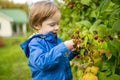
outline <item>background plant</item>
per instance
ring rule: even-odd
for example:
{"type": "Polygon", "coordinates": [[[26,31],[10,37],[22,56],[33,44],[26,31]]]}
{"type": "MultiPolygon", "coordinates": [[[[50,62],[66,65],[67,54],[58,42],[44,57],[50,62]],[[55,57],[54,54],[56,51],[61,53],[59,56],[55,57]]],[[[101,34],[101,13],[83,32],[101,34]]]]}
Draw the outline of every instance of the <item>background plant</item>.
{"type": "Polygon", "coordinates": [[[74,78],[74,80],[97,80],[97,79],[102,80],[118,80],[120,79],[119,74],[120,76],[120,49],[119,51],[120,43],[120,26],[119,28],[120,22],[120,8],[119,4],[120,4],[119,0],[64,0],[64,4],[60,4],[60,6],[62,13],[62,19],[60,23],[61,27],[59,35],[60,36],[65,40],[72,38],[70,37],[71,35],[73,40],[79,40],[80,44],[81,44],[79,49],[76,51],[79,51],[80,54],[71,62],[74,78]],[[75,38],[76,34],[76,31],[79,31],[79,35],[80,39],[75,38]],[[88,75],[93,77],[87,77],[88,75]]]}

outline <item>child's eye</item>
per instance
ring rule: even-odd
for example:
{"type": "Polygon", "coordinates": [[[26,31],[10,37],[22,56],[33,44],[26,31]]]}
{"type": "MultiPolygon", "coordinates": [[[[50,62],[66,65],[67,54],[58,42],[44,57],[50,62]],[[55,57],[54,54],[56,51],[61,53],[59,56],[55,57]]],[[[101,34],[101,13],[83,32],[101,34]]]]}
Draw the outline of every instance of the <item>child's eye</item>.
{"type": "Polygon", "coordinates": [[[50,27],[54,27],[55,25],[59,25],[59,23],[55,22],[48,25],[52,26],[50,27]]]}
{"type": "Polygon", "coordinates": [[[50,26],[55,26],[57,24],[50,24],[50,26]]]}

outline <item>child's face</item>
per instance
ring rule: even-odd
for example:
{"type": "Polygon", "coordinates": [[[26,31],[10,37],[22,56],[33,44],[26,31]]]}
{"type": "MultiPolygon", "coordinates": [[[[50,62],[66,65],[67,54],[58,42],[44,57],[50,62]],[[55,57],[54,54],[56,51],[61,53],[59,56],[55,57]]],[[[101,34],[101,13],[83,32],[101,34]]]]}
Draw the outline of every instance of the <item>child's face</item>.
{"type": "Polygon", "coordinates": [[[59,22],[61,15],[59,11],[58,11],[54,14],[56,15],[54,15],[50,18],[46,20],[43,22],[41,27],[40,28],[39,33],[44,34],[49,33],[47,32],[52,32],[53,34],[57,34],[57,33],[59,29],[59,22]]]}

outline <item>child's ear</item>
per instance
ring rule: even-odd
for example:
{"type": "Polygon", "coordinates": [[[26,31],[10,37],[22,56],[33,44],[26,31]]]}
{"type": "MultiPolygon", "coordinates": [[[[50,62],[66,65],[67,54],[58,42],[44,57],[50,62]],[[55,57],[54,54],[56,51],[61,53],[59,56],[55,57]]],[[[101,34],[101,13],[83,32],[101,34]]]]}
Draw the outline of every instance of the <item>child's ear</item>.
{"type": "Polygon", "coordinates": [[[35,24],[34,27],[37,31],[38,30],[41,28],[41,25],[37,24],[35,24]]]}

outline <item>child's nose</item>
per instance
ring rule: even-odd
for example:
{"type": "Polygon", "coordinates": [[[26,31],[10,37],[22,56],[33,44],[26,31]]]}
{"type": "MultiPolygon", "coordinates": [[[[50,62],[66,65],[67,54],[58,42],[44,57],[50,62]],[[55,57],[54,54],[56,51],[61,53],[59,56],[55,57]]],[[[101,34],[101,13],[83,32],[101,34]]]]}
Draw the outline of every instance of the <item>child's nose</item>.
{"type": "Polygon", "coordinates": [[[59,28],[59,26],[57,24],[55,27],[55,30],[58,30],[59,28]]]}

